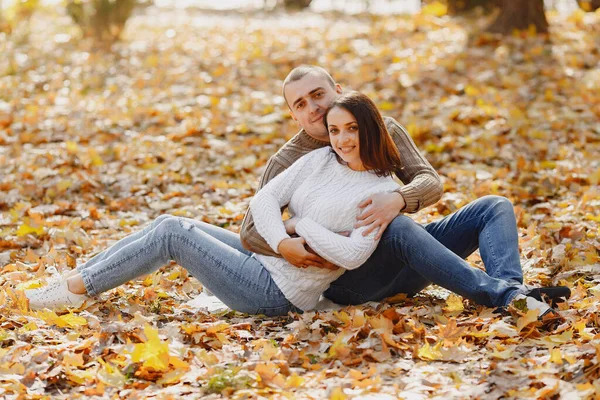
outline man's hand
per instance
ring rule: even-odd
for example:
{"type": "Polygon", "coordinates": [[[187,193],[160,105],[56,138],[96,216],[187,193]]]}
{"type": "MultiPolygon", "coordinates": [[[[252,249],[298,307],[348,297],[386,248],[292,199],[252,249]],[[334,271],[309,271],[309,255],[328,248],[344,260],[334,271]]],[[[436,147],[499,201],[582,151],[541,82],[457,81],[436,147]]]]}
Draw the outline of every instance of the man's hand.
{"type": "Polygon", "coordinates": [[[293,265],[300,268],[305,268],[311,266],[335,270],[339,268],[316,254],[309,248],[304,247],[306,243],[303,237],[285,239],[281,241],[278,247],[279,253],[289,262],[293,265]]]}
{"type": "Polygon", "coordinates": [[[375,240],[379,240],[389,224],[400,212],[405,206],[405,202],[403,196],[399,193],[393,192],[391,193],[379,193],[369,197],[357,206],[363,210],[357,218],[358,222],[353,227],[358,228],[364,226],[369,226],[363,233],[363,237],[369,235],[374,229],[379,228],[375,240]]]}

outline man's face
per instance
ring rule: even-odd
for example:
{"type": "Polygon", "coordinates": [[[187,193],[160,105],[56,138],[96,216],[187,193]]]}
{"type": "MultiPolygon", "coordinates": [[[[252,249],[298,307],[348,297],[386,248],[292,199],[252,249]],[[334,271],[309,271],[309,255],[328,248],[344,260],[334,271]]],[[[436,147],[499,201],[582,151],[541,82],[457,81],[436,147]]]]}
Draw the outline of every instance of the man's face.
{"type": "Polygon", "coordinates": [[[328,106],[341,94],[342,90],[340,86],[332,87],[326,78],[316,73],[309,73],[299,80],[287,84],[284,91],[285,98],[290,108],[293,119],[311,136],[316,139],[324,141],[329,141],[329,136],[326,128],[323,123],[323,117],[328,106]]]}

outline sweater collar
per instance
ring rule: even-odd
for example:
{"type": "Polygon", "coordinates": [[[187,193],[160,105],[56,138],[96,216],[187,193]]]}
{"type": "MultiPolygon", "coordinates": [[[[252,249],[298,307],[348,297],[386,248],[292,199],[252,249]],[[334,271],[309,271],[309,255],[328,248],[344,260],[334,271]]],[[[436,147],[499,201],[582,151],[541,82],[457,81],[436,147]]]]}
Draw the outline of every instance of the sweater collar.
{"type": "Polygon", "coordinates": [[[328,146],[331,144],[329,142],[316,139],[311,136],[303,129],[301,129],[298,135],[299,138],[304,145],[312,149],[322,148],[323,147],[328,146]]]}

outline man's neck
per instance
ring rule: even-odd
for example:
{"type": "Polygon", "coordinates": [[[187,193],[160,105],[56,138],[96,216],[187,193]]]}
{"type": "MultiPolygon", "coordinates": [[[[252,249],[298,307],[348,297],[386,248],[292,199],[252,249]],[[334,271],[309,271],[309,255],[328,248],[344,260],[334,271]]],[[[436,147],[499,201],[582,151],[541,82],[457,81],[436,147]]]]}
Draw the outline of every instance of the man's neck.
{"type": "Polygon", "coordinates": [[[330,144],[329,138],[317,137],[314,136],[305,130],[303,128],[303,132],[307,133],[305,134],[307,135],[314,140],[321,142],[328,145],[330,144]]]}

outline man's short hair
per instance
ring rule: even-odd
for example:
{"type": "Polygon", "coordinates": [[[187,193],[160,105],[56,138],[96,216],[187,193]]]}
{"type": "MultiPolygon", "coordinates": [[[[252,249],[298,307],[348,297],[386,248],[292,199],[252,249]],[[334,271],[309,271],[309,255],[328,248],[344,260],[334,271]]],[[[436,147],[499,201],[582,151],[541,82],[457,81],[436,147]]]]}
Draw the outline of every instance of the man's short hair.
{"type": "Polygon", "coordinates": [[[285,97],[285,89],[288,84],[299,80],[310,73],[314,73],[323,77],[324,77],[331,87],[335,89],[336,84],[334,80],[328,72],[323,68],[319,66],[309,65],[300,65],[292,70],[287,76],[284,81],[282,91],[284,98],[287,104],[287,100],[285,97]]]}

